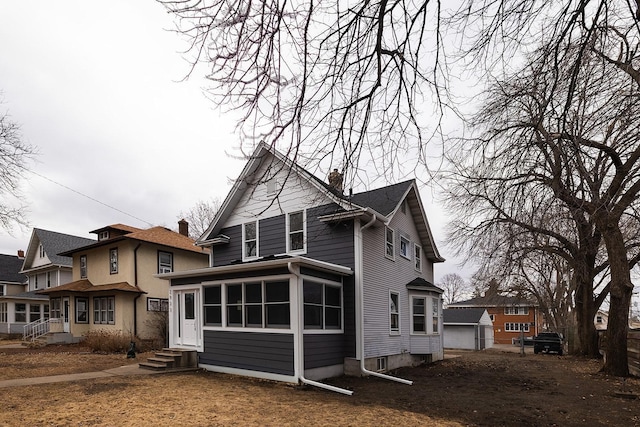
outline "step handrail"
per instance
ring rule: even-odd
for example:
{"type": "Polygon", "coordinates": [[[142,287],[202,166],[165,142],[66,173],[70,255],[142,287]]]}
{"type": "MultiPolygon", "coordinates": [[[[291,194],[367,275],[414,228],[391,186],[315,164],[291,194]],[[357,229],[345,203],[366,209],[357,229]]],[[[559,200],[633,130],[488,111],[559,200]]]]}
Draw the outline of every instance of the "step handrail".
{"type": "Polygon", "coordinates": [[[49,333],[52,323],[61,323],[61,319],[57,318],[53,318],[45,319],[43,318],[29,323],[23,326],[23,341],[28,341],[26,340],[34,341],[38,338],[49,333]]]}

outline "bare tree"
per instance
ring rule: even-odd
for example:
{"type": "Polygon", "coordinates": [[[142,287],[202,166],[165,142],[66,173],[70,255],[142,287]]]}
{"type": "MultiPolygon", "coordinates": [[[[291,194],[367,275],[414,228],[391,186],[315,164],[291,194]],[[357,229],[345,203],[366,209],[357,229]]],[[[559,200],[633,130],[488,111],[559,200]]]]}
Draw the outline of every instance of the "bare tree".
{"type": "Polygon", "coordinates": [[[186,220],[189,224],[189,238],[197,239],[203,235],[213,221],[220,207],[221,201],[217,198],[213,198],[207,201],[200,200],[191,208],[185,212],[180,212],[178,218],[186,220]]]}
{"type": "Polygon", "coordinates": [[[456,273],[450,273],[443,276],[438,283],[437,286],[444,290],[443,296],[444,304],[447,305],[460,301],[471,296],[472,290],[470,284],[464,280],[461,276],[456,273]]]}
{"type": "MultiPolygon", "coordinates": [[[[584,29],[582,36],[588,41],[563,47],[564,62],[558,63],[556,45],[546,45],[530,57],[529,64],[504,80],[496,82],[489,93],[489,101],[477,118],[483,133],[475,140],[476,168],[483,168],[484,179],[469,181],[481,187],[500,186],[509,190],[493,194],[511,195],[511,199],[496,201],[487,199],[488,210],[504,217],[503,205],[529,203],[531,213],[538,213],[553,205],[558,207],[551,212],[565,211],[566,215],[555,215],[547,220],[557,222],[570,217],[578,227],[587,226],[595,231],[592,235],[604,243],[611,277],[609,286],[610,312],[605,371],[618,375],[627,375],[626,336],[631,289],[630,269],[637,261],[637,245],[630,245],[623,231],[629,222],[636,221],[637,196],[640,189],[640,148],[636,141],[639,132],[640,80],[636,80],[639,59],[636,55],[637,38],[629,38],[635,31],[636,22],[619,22],[617,27],[606,26],[584,29]]],[[[567,240],[564,234],[558,233],[553,237],[558,241],[567,240]]]]}
{"type": "Polygon", "coordinates": [[[0,114],[0,227],[10,232],[14,225],[27,226],[26,207],[21,204],[21,198],[20,183],[28,170],[28,163],[36,154],[35,148],[22,141],[19,125],[13,121],[6,111],[0,114]]]}

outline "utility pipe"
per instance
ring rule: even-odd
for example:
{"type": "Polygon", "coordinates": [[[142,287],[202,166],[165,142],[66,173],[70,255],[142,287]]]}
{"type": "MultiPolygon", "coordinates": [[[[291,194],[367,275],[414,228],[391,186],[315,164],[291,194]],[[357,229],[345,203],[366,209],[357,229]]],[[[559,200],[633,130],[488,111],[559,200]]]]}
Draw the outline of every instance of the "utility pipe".
{"type": "Polygon", "coordinates": [[[356,273],[355,277],[356,285],[356,299],[359,310],[360,354],[360,367],[361,373],[409,385],[413,385],[412,381],[384,374],[366,369],[365,364],[365,350],[364,327],[364,284],[362,275],[363,269],[363,264],[362,255],[363,251],[362,232],[374,224],[377,220],[377,216],[373,214],[372,219],[360,228],[356,228],[355,246],[356,260],[356,273]]]}
{"type": "MultiPolygon", "coordinates": [[[[299,351],[299,359],[298,363],[299,373],[298,378],[302,383],[321,388],[331,391],[351,396],[353,391],[337,387],[311,380],[304,378],[304,318],[303,287],[301,286],[297,286],[298,292],[297,291],[298,299],[298,319],[299,351]]],[[[294,269],[292,263],[288,262],[287,267],[289,272],[296,277],[296,284],[301,285],[299,272],[294,269]]]]}

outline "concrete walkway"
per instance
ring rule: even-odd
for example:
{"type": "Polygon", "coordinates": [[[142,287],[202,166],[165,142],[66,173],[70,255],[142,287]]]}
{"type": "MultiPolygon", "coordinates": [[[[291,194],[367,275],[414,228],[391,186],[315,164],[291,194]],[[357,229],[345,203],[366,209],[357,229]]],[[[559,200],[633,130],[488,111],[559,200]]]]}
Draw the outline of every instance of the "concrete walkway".
{"type": "Polygon", "coordinates": [[[16,387],[51,383],[66,382],[90,379],[103,378],[120,376],[149,375],[163,373],[160,371],[155,371],[141,368],[136,364],[132,364],[102,371],[60,375],[42,377],[24,378],[0,381],[0,388],[16,387]]]}

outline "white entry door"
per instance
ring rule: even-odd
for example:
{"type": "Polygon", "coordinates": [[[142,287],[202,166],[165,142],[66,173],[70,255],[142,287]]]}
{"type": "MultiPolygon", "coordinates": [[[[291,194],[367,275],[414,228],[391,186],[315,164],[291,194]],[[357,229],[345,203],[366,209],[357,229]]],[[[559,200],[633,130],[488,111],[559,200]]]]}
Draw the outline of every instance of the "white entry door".
{"type": "Polygon", "coordinates": [[[187,346],[197,346],[199,330],[198,325],[198,314],[199,294],[198,290],[177,291],[175,295],[177,300],[178,318],[177,344],[187,346]]]}
{"type": "Polygon", "coordinates": [[[63,332],[69,333],[70,331],[69,321],[70,313],[70,301],[68,297],[67,298],[63,298],[62,305],[63,332]]]}

